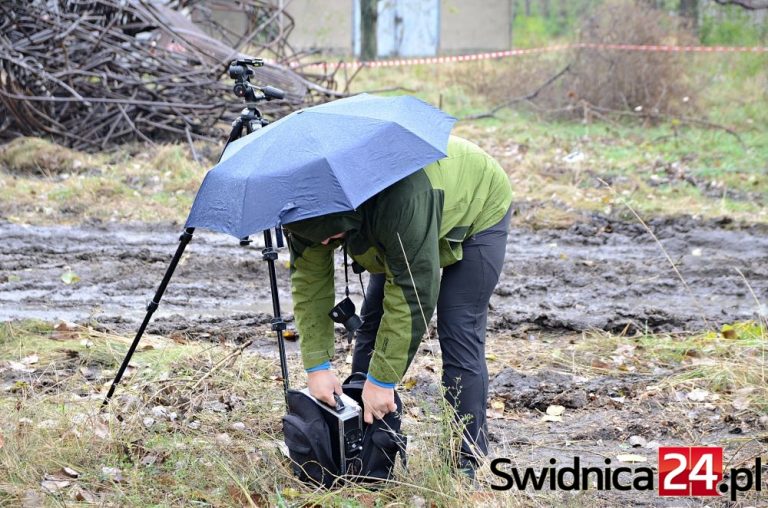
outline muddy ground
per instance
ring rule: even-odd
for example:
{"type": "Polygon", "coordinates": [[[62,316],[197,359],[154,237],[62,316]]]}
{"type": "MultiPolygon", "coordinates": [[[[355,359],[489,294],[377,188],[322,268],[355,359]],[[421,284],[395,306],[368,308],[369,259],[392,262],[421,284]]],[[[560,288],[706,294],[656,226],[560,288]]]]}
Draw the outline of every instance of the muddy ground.
{"type": "MultiPolygon", "coordinates": [[[[733,465],[747,466],[753,455],[766,452],[757,437],[764,436],[767,423],[751,412],[740,412],[714,404],[692,402],[683,391],[658,388],[671,372],[662,368],[652,374],[582,377],[573,372],[544,369],[525,362],[558,343],[578,343],[584,331],[601,330],[624,334],[714,329],[725,323],[756,318],[760,310],[751,290],[760,302],[768,301],[768,227],[740,226],[724,221],[706,223],[687,218],[659,219],[649,224],[680,273],[676,273],[660,247],[642,225],[593,216],[566,229],[536,230],[514,227],[510,234],[504,273],[492,299],[487,352],[500,360],[489,362],[492,400],[503,401],[507,410],[489,420],[495,455],[510,458],[519,466],[548,466],[550,457],[568,466],[578,454],[583,465],[604,467],[604,460],[626,452],[641,455],[655,465],[655,446],[706,444],[725,446],[733,465]],[[542,422],[542,413],[552,404],[566,407],[562,422],[542,422]]],[[[176,248],[180,226],[94,224],[75,227],[26,227],[2,222],[0,226],[0,321],[24,318],[73,321],[130,334],[144,315],[144,305],[151,299],[176,248]],[[80,280],[66,285],[61,276],[70,269],[80,280]]],[[[275,355],[274,341],[267,332],[272,306],[264,262],[260,258],[258,244],[243,249],[235,239],[203,231],[196,233],[149,328],[150,333],[216,340],[255,338],[252,354],[275,355]]],[[[406,416],[406,429],[416,435],[425,413],[430,413],[439,394],[439,347],[436,340],[427,340],[408,375],[417,383],[403,393],[407,405],[421,407],[406,416]]],[[[700,506],[704,500],[666,500],[651,494],[614,492],[597,494],[598,504],[700,506]]],[[[291,309],[285,258],[279,260],[278,272],[282,310],[290,316],[291,309]]],[[[581,504],[583,493],[564,493],[561,501],[581,504]]],[[[297,343],[288,344],[292,365],[297,368],[297,343]]],[[[361,300],[360,284],[354,283],[353,296],[361,300]]],[[[344,354],[339,354],[338,368],[345,370],[344,354]]],[[[418,449],[418,436],[411,445],[418,449]]]]}
{"type": "MultiPolygon", "coordinates": [[[[768,228],[764,226],[738,227],[725,221],[704,223],[685,218],[653,220],[650,225],[687,285],[683,284],[659,246],[641,225],[619,222],[597,216],[566,229],[541,230],[511,229],[504,272],[492,300],[491,329],[518,331],[533,329],[576,331],[595,329],[618,332],[695,330],[755,317],[758,309],[746,281],[762,302],[768,294],[768,228]]],[[[180,227],[105,224],[77,227],[28,227],[0,222],[0,320],[27,318],[136,322],[143,317],[143,306],[153,295],[176,248],[180,227]],[[69,269],[81,279],[76,284],[65,284],[60,277],[69,269]]],[[[268,281],[257,243],[246,249],[227,236],[201,231],[196,233],[163,299],[154,327],[159,331],[196,322],[212,323],[221,328],[272,310],[268,281]]],[[[288,314],[291,308],[287,271],[284,262],[277,263],[281,305],[288,314]]],[[[351,288],[360,297],[359,282],[351,288]]]]}

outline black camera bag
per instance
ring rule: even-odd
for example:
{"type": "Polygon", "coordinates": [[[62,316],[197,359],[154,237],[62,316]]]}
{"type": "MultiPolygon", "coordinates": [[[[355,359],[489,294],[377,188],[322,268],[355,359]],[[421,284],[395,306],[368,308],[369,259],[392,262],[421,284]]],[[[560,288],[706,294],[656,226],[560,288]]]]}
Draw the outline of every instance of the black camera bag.
{"type": "MultiPolygon", "coordinates": [[[[347,471],[340,471],[338,464],[334,461],[331,446],[330,429],[323,416],[322,411],[314,400],[297,390],[288,390],[287,395],[288,414],[283,417],[283,428],[285,442],[288,448],[294,473],[301,481],[315,484],[330,488],[338,477],[343,477],[349,481],[364,482],[384,481],[390,479],[399,453],[404,467],[406,463],[405,453],[407,438],[400,433],[402,402],[395,391],[397,411],[387,415],[381,420],[376,420],[370,425],[363,423],[364,436],[360,455],[351,462],[347,471]]],[[[362,391],[366,378],[365,374],[355,373],[345,380],[342,386],[343,392],[357,402],[363,408],[362,391]]]]}
{"type": "MultiPolygon", "coordinates": [[[[404,468],[407,464],[406,455],[407,437],[400,433],[401,426],[402,402],[399,396],[395,390],[394,395],[397,410],[386,415],[380,420],[376,420],[370,425],[363,423],[364,436],[358,464],[359,469],[353,473],[357,475],[356,481],[363,482],[372,482],[390,480],[396,463],[398,452],[404,468]]],[[[363,387],[367,379],[365,373],[354,373],[346,379],[342,385],[343,392],[363,407],[362,394],[363,387]]]]}
{"type": "Polygon", "coordinates": [[[288,412],[283,418],[283,430],[285,443],[288,448],[294,474],[303,482],[309,482],[329,487],[340,474],[339,465],[334,461],[331,449],[330,429],[315,401],[300,391],[294,390],[288,390],[286,396],[288,412]]]}

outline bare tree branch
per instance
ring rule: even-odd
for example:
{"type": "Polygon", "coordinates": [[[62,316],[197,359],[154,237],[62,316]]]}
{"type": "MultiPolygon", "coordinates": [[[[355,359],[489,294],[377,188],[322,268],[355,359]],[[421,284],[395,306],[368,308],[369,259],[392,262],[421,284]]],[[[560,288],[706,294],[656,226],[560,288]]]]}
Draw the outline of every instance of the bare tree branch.
{"type": "Polygon", "coordinates": [[[469,115],[461,118],[461,120],[474,120],[493,117],[500,111],[518,102],[531,101],[537,97],[542,91],[556,81],[570,70],[570,63],[567,66],[546,81],[535,90],[527,95],[510,99],[499,105],[498,105],[488,112],[474,115],[469,115]]]}
{"type": "Polygon", "coordinates": [[[731,5],[735,5],[748,10],[755,10],[768,9],[768,1],[762,0],[713,0],[719,5],[726,6],[731,5]]]}

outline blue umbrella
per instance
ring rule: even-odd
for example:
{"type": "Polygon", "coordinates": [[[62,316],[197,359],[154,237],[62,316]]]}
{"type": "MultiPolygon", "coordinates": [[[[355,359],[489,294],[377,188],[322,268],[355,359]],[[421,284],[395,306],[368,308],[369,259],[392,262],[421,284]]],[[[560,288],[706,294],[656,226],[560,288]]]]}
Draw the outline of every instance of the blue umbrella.
{"type": "Polygon", "coordinates": [[[208,172],[199,190],[186,223],[186,227],[200,227],[229,234],[241,238],[281,224],[356,208],[370,197],[428,164],[445,156],[449,134],[456,119],[432,106],[411,96],[383,97],[362,94],[295,112],[230,144],[217,165],[208,172]]]}

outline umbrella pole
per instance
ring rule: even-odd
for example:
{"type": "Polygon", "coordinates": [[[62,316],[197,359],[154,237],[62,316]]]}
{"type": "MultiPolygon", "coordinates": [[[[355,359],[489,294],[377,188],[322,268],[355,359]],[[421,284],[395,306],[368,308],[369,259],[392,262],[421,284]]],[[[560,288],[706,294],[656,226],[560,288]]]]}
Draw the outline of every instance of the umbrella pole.
{"type": "Polygon", "coordinates": [[[286,324],[281,315],[279,300],[275,267],[275,262],[278,257],[278,250],[273,246],[271,231],[268,229],[263,231],[265,247],[262,251],[262,257],[267,262],[270,282],[270,286],[273,308],[273,318],[271,322],[272,328],[276,332],[277,336],[281,368],[281,374],[283,379],[284,389],[284,393],[286,396],[289,389],[289,375],[287,365],[283,332],[286,328],[286,324]]]}
{"type": "Polygon", "coordinates": [[[187,245],[191,240],[195,228],[186,228],[179,238],[179,245],[152,300],[147,306],[147,312],[128,351],[102,404],[102,408],[108,404],[128,365],[153,314],[159,306],[162,297],[187,245]]]}

